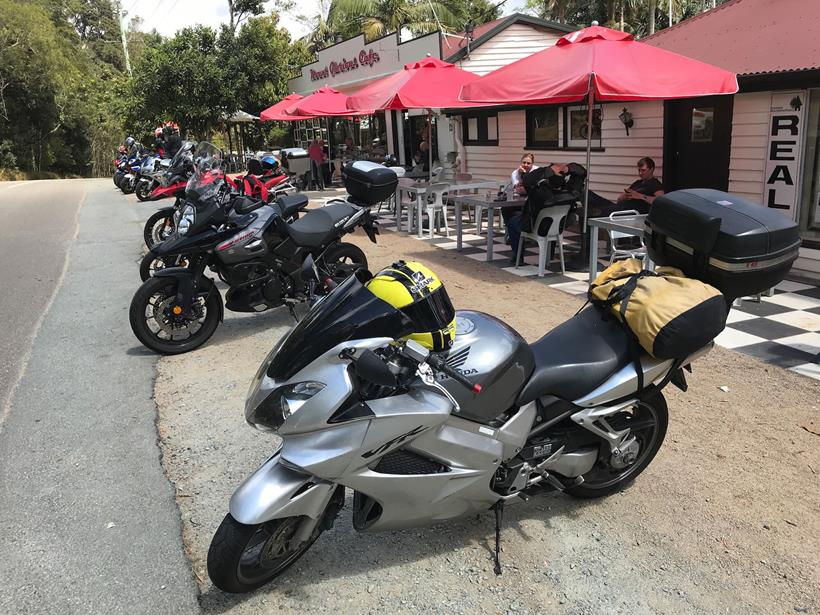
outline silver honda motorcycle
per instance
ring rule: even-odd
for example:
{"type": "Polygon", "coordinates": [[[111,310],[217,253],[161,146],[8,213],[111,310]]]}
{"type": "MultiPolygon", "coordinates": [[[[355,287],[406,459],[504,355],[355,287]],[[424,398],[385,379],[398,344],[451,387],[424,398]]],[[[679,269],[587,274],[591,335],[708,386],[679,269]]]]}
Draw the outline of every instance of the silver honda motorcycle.
{"type": "Polygon", "coordinates": [[[500,319],[475,311],[456,311],[456,339],[450,351],[435,354],[413,341],[397,341],[414,331],[408,316],[375,296],[364,285],[370,275],[361,269],[326,296],[273,349],[258,370],[247,395],[246,422],[259,429],[280,434],[282,447],[234,492],[226,515],[212,541],[208,556],[208,572],[214,584],[226,592],[249,592],[272,580],[294,563],[334,521],[345,501],[345,490],[353,491],[353,525],[359,531],[389,530],[431,524],[481,511],[494,510],[496,525],[495,571],[500,574],[499,539],[503,508],[544,490],[559,490],[583,498],[601,497],[622,489],[649,465],[663,442],[669,420],[662,389],[671,382],[685,391],[684,368],[711,348],[711,343],[683,360],[658,360],[637,352],[624,329],[591,305],[531,345],[500,319]]]}

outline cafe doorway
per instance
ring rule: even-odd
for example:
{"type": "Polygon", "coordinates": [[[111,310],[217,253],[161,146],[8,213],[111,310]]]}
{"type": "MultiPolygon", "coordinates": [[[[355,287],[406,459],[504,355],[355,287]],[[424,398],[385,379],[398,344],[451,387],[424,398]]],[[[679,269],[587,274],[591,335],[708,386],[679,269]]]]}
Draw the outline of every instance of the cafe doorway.
{"type": "Polygon", "coordinates": [[[713,96],[667,101],[665,106],[664,133],[664,186],[667,191],[690,188],[710,188],[724,191],[728,190],[732,116],[734,96],[713,96]]]}

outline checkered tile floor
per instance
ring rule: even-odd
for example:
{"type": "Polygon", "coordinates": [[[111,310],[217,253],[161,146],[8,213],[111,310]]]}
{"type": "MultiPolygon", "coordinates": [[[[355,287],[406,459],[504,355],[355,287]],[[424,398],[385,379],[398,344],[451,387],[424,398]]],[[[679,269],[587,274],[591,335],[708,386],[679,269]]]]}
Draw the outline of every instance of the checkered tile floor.
{"type": "MultiPolygon", "coordinates": [[[[776,286],[773,297],[762,297],[759,301],[741,300],[731,309],[726,329],[715,339],[718,345],[751,355],[767,362],[815,379],[820,380],[820,287],[785,281],[776,286]]],[[[568,264],[565,275],[561,274],[556,251],[554,260],[547,265],[547,271],[542,279],[537,277],[538,249],[532,243],[526,242],[521,266],[517,269],[510,262],[512,250],[504,241],[503,232],[497,232],[494,243],[492,265],[518,276],[532,278],[551,287],[576,295],[586,295],[588,287],[588,273],[572,270],[569,265],[574,256],[577,260],[580,245],[579,236],[567,230],[564,234],[565,258],[568,264]]],[[[463,248],[461,254],[477,261],[486,262],[486,235],[477,235],[475,226],[465,222],[463,230],[463,248]]],[[[451,221],[450,238],[445,237],[442,230],[430,239],[427,232],[422,240],[447,250],[456,250],[455,224],[451,221]]],[[[395,231],[395,218],[385,213],[380,218],[380,229],[395,231]]],[[[599,254],[606,254],[606,246],[603,240],[599,246],[599,254]]],[[[608,265],[608,259],[600,259],[599,271],[608,265]]]]}

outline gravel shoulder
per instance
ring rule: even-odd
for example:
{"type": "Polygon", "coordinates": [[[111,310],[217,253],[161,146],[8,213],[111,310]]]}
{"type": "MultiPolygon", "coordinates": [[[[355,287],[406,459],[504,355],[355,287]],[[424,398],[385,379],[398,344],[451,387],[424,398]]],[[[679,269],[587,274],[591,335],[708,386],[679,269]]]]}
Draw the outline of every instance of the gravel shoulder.
{"type": "MultiPolygon", "coordinates": [[[[492,574],[493,517],[488,513],[426,528],[364,535],[352,530],[350,500],[335,524],[289,572],[266,588],[246,596],[228,596],[211,586],[204,566],[211,537],[225,513],[232,490],[272,452],[276,438],[250,429],[243,421],[244,394],[260,362],[293,321],[284,309],[256,315],[226,314],[225,322],[206,346],[190,354],[160,359],[155,390],[164,467],[176,489],[187,553],[200,586],[202,610],[209,613],[304,612],[508,613],[820,613],[820,401],[820,383],[718,347],[694,365],[687,394],[669,386],[670,425],[665,443],[653,464],[626,491],[602,500],[581,501],[559,494],[544,495],[506,510],[502,535],[504,575],[492,574]]],[[[505,320],[532,342],[577,311],[582,302],[577,298],[402,235],[384,233],[375,247],[360,233],[349,238],[366,251],[372,270],[401,258],[425,261],[443,280],[457,308],[482,310],[505,320]]]]}

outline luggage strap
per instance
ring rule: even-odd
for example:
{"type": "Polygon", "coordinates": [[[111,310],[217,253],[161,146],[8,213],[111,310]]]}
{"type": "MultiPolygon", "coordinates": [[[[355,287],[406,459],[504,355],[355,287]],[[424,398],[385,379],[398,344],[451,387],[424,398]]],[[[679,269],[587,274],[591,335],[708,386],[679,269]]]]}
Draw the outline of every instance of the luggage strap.
{"type": "Polygon", "coordinates": [[[636,373],[638,384],[638,393],[644,389],[644,380],[641,362],[641,347],[636,334],[631,330],[626,321],[626,312],[629,300],[636,289],[641,277],[662,277],[653,271],[645,270],[638,273],[611,279],[611,281],[627,278],[631,278],[626,282],[612,289],[606,301],[598,303],[609,312],[614,305],[620,302],[619,312],[621,317],[621,324],[629,336],[629,354],[636,373]]]}

